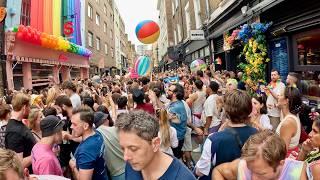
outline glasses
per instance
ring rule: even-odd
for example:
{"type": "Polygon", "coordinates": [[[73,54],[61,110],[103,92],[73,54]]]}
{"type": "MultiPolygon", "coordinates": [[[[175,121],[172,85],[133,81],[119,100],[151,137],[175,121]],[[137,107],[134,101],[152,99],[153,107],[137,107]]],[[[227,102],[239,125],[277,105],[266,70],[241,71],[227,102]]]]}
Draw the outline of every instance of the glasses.
{"type": "Polygon", "coordinates": [[[62,119],[60,120],[59,121],[54,127],[55,128],[60,124],[61,124],[63,120],[62,119]]]}

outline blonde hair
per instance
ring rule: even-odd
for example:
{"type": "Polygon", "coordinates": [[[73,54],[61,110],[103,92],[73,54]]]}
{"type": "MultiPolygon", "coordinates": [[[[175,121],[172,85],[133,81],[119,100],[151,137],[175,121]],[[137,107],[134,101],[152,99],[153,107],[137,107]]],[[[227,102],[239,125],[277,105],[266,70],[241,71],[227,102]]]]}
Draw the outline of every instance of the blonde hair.
{"type": "Polygon", "coordinates": [[[29,128],[31,129],[35,129],[36,123],[37,117],[38,119],[40,112],[41,114],[41,110],[37,108],[35,108],[31,109],[31,110],[28,117],[29,123],[29,128]]]}
{"type": "Polygon", "coordinates": [[[23,178],[24,176],[22,165],[20,161],[16,155],[15,152],[11,151],[12,150],[7,150],[0,148],[0,179],[6,179],[6,175],[5,174],[7,170],[11,169],[18,174],[20,178],[23,178]]]}
{"type": "Polygon", "coordinates": [[[25,106],[30,106],[30,97],[23,93],[19,93],[15,95],[14,96],[12,102],[12,107],[14,111],[21,111],[24,105],[25,106]]]}
{"type": "Polygon", "coordinates": [[[50,88],[48,91],[48,93],[46,101],[46,105],[49,105],[55,102],[55,100],[60,94],[59,90],[58,90],[55,88],[50,88]]]}
{"type": "Polygon", "coordinates": [[[287,152],[285,143],[283,139],[279,136],[270,130],[265,130],[261,132],[251,136],[244,145],[242,149],[242,155],[241,157],[247,161],[253,161],[258,158],[256,157],[260,157],[264,160],[272,167],[273,167],[275,171],[282,159],[283,161],[286,157],[287,152]]]}
{"type": "Polygon", "coordinates": [[[157,111],[157,115],[159,119],[159,124],[160,128],[159,129],[160,133],[161,143],[163,147],[167,148],[171,146],[170,137],[170,128],[168,116],[167,111],[164,109],[158,109],[157,111]]]}

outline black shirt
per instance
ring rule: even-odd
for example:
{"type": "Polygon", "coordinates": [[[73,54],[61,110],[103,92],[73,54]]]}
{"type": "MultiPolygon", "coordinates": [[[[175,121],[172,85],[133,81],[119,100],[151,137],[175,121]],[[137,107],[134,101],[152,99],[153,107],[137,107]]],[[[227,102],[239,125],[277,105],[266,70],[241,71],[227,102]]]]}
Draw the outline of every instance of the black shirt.
{"type": "Polygon", "coordinates": [[[5,139],[5,145],[7,149],[11,149],[17,153],[19,153],[23,152],[23,157],[27,157],[31,155],[32,147],[36,144],[36,140],[27,126],[26,126],[20,121],[14,119],[10,119],[7,125],[5,139]]]}

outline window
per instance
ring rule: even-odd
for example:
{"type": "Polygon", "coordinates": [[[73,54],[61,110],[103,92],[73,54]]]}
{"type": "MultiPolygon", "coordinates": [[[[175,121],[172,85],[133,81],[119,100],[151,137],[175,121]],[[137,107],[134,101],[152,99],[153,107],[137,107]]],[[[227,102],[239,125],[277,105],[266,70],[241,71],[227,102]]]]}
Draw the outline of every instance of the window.
{"type": "Polygon", "coordinates": [[[100,38],[98,36],[96,39],[96,48],[99,52],[100,48],[100,38]]]}
{"type": "Polygon", "coordinates": [[[176,5],[175,9],[177,9],[179,5],[179,0],[175,0],[175,5],[176,5]]]}
{"type": "Polygon", "coordinates": [[[108,32],[107,31],[107,24],[108,23],[104,22],[104,33],[108,32]]]}
{"type": "Polygon", "coordinates": [[[104,3],[104,13],[107,14],[107,7],[104,3]]]}
{"type": "Polygon", "coordinates": [[[96,0],[96,1],[99,5],[100,1],[100,0],[96,0]]]}
{"type": "Polygon", "coordinates": [[[195,21],[196,25],[196,29],[199,29],[201,26],[202,25],[201,18],[200,14],[201,14],[200,4],[200,0],[193,0],[194,5],[195,21]]]}
{"type": "Polygon", "coordinates": [[[88,45],[89,47],[93,47],[93,33],[89,31],[88,34],[88,45]]]}
{"type": "Polygon", "coordinates": [[[177,30],[178,36],[178,42],[181,42],[182,39],[181,28],[180,24],[177,24],[177,28],[178,32],[177,30]]]}
{"type": "Polygon", "coordinates": [[[111,56],[114,57],[114,51],[112,47],[111,50],[111,56]]]}
{"type": "Polygon", "coordinates": [[[307,34],[303,36],[298,37],[295,39],[297,44],[298,58],[298,64],[301,65],[320,65],[320,43],[319,45],[320,39],[320,31],[319,29],[318,33],[313,33],[307,34]]]}
{"type": "Polygon", "coordinates": [[[96,24],[99,25],[100,25],[100,16],[97,12],[96,14],[96,24]]]}
{"type": "Polygon", "coordinates": [[[177,33],[175,29],[174,31],[174,45],[178,44],[177,43],[177,33]]]}
{"type": "Polygon", "coordinates": [[[21,9],[21,13],[20,20],[22,25],[29,26],[30,24],[30,17],[31,1],[29,0],[23,0],[22,3],[21,9]]]}
{"type": "Polygon", "coordinates": [[[174,17],[175,13],[175,5],[173,0],[172,2],[172,14],[174,17]]]}
{"type": "Polygon", "coordinates": [[[113,32],[114,31],[110,30],[110,38],[113,39],[113,32]]]}
{"type": "Polygon", "coordinates": [[[187,32],[187,38],[190,37],[191,23],[190,19],[189,6],[189,1],[185,7],[185,11],[186,23],[187,30],[186,28],[187,32]]]}
{"type": "Polygon", "coordinates": [[[106,43],[104,44],[105,54],[108,54],[108,47],[106,43]]]}
{"type": "Polygon", "coordinates": [[[92,5],[88,4],[88,17],[92,19],[93,15],[93,10],[92,5]]]}

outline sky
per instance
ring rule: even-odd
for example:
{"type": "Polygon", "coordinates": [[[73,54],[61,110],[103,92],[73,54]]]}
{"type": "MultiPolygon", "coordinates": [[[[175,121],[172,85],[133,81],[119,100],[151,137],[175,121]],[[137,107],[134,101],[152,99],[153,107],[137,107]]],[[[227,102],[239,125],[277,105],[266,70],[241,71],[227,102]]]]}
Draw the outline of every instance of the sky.
{"type": "Polygon", "coordinates": [[[146,20],[152,20],[158,23],[158,19],[159,13],[157,9],[157,0],[115,0],[116,3],[122,18],[123,19],[125,24],[126,32],[130,41],[137,45],[141,44],[137,38],[135,32],[136,25],[141,21],[146,20]]]}

